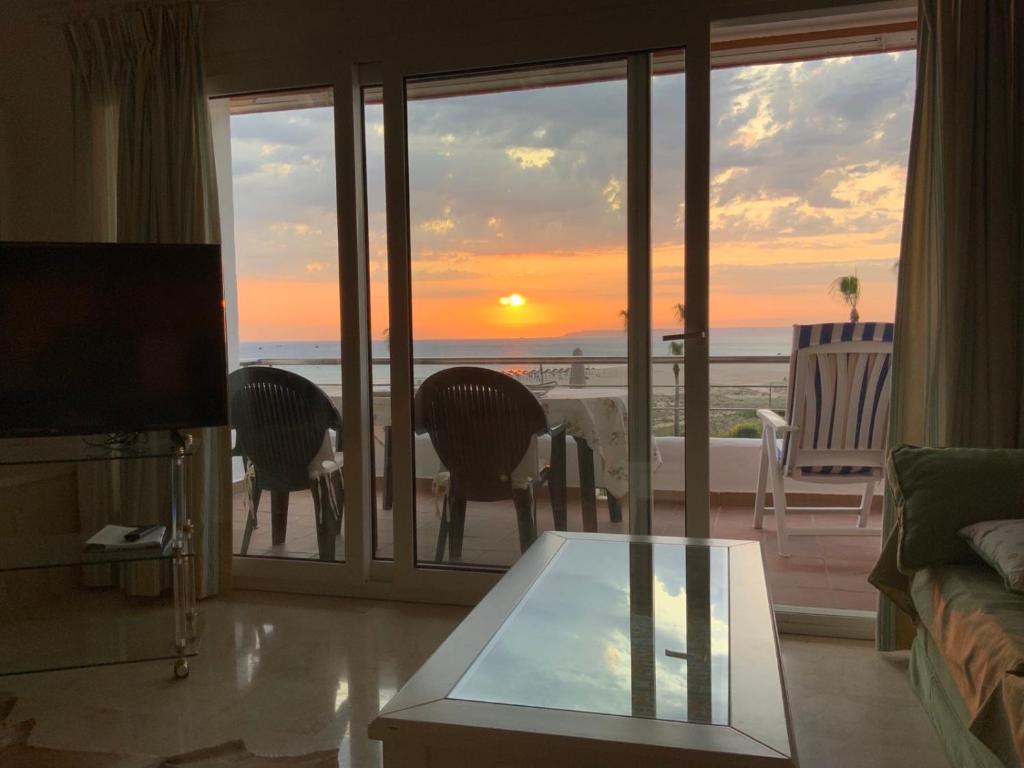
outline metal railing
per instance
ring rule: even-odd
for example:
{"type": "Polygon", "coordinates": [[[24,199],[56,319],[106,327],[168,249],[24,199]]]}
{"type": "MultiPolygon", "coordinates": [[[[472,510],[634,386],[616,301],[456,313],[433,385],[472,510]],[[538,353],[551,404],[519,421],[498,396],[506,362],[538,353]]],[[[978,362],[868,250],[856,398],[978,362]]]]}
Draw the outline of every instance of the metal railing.
{"type": "MultiPolygon", "coordinates": [[[[625,387],[624,383],[595,382],[595,367],[621,366],[629,363],[626,356],[562,355],[558,356],[426,356],[413,358],[414,371],[416,366],[482,365],[503,369],[527,383],[542,384],[568,384],[575,366],[583,366],[582,387],[625,387]]],[[[744,414],[762,407],[784,411],[787,383],[767,382],[763,383],[728,383],[710,384],[711,394],[708,410],[713,414],[744,414]],[[727,391],[757,391],[764,394],[750,402],[722,404],[727,391]]],[[[276,367],[307,366],[341,366],[341,357],[291,358],[262,357],[241,361],[242,366],[258,365],[276,367]]],[[[652,413],[674,415],[683,412],[683,404],[675,397],[665,403],[666,393],[674,393],[678,385],[673,383],[653,384],[652,413]]],[[[789,365],[789,355],[769,356],[714,356],[709,358],[710,365],[762,364],[789,365]]],[[[685,358],[680,355],[653,355],[650,362],[656,366],[683,364],[685,358]]],[[[373,357],[370,362],[376,367],[390,364],[390,357],[373,357]]],[[[680,394],[685,391],[685,383],[680,381],[677,388],[680,394]]]]}
{"type": "MultiPolygon", "coordinates": [[[[625,356],[565,356],[511,356],[489,357],[477,356],[413,357],[413,365],[471,365],[475,364],[506,365],[535,364],[552,363],[560,365],[578,363],[598,365],[618,365],[627,364],[628,360],[625,356]]],[[[241,361],[240,366],[340,365],[343,359],[339,357],[296,358],[271,358],[263,357],[241,361]]],[[[713,356],[709,358],[710,364],[776,363],[780,364],[789,362],[789,355],[779,355],[771,356],[713,356]]],[[[652,355],[652,364],[662,364],[683,363],[685,356],[661,355],[652,355]]],[[[370,360],[372,365],[387,365],[391,362],[391,357],[375,357],[370,360]]]]}

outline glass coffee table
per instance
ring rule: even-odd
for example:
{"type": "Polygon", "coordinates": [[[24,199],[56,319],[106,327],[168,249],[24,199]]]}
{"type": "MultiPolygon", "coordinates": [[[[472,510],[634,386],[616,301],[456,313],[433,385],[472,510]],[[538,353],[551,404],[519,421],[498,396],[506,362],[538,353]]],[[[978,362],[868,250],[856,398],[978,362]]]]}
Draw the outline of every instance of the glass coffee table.
{"type": "Polygon", "coordinates": [[[538,540],[371,723],[368,735],[383,742],[385,768],[432,766],[623,766],[677,764],[708,766],[793,766],[797,764],[772,611],[766,587],[759,542],[550,532],[538,540]]]}

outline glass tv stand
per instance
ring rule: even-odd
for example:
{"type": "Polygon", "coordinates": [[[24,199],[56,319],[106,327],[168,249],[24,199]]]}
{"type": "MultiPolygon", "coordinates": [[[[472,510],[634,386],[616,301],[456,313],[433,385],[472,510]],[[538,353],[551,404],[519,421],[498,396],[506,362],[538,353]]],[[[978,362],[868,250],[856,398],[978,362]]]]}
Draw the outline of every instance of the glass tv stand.
{"type": "Polygon", "coordinates": [[[189,658],[198,653],[199,635],[192,522],[188,505],[195,445],[192,436],[175,431],[143,433],[131,436],[96,436],[0,440],[0,649],[0,676],[139,661],[173,659],[175,678],[189,675],[189,658]],[[166,526],[162,543],[145,549],[86,549],[86,541],[109,523],[130,527],[152,523],[166,526]],[[156,500],[143,505],[141,495],[156,493],[156,500]],[[134,501],[126,487],[140,495],[134,501]]]}

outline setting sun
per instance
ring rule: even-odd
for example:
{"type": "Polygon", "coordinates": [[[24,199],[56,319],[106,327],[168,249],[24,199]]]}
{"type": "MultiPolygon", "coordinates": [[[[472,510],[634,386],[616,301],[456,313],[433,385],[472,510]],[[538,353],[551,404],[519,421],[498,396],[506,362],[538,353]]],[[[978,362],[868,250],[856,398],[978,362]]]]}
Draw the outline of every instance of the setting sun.
{"type": "Polygon", "coordinates": [[[524,297],[516,292],[507,296],[503,296],[499,298],[499,303],[505,306],[518,307],[525,305],[526,301],[524,297]]]}

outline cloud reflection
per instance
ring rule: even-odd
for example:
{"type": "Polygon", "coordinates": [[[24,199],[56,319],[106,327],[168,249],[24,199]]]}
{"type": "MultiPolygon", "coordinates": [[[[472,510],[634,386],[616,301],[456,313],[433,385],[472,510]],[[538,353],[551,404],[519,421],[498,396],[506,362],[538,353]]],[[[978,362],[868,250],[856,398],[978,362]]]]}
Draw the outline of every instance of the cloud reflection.
{"type": "MultiPolygon", "coordinates": [[[[618,541],[566,540],[558,554],[450,694],[451,698],[631,716],[634,684],[632,666],[629,545],[618,541]]],[[[654,638],[656,716],[660,719],[687,721],[687,660],[666,656],[665,651],[687,651],[687,595],[685,581],[687,547],[675,544],[650,544],[653,560],[654,638]]],[[[728,549],[719,547],[710,549],[710,582],[711,690],[712,723],[727,724],[729,687],[728,670],[728,549]]]]}

